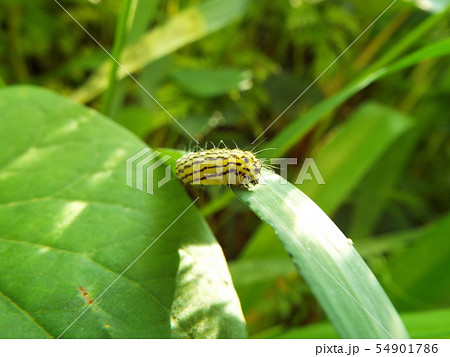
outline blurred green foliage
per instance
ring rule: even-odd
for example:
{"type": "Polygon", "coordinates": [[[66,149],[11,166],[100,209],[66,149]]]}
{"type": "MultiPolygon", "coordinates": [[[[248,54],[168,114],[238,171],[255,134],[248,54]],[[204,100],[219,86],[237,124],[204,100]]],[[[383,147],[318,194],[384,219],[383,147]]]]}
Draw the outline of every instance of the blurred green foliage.
{"type": "MultiPolygon", "coordinates": [[[[232,0],[229,6],[218,1],[170,0],[131,1],[127,8],[120,0],[62,1],[67,10],[107,49],[112,49],[120,38],[123,43],[116,48],[117,59],[133,66],[133,75],[201,144],[223,140],[230,146],[251,147],[250,143],[258,136],[390,5],[391,1],[353,1],[289,0],[269,2],[232,0]],[[182,24],[183,43],[150,58],[133,51],[132,45],[162,46],[157,40],[161,29],[175,37],[174,24],[182,24]],[[146,43],[144,36],[155,33],[146,43]]],[[[433,317],[433,336],[445,336],[450,322],[437,320],[427,310],[449,307],[450,288],[448,266],[450,259],[449,221],[450,183],[450,123],[448,109],[450,90],[450,70],[444,47],[443,51],[359,87],[340,102],[317,114],[315,123],[288,147],[285,156],[298,158],[313,157],[323,163],[328,185],[323,189],[308,182],[303,189],[330,214],[341,229],[350,236],[401,311],[433,317]]],[[[84,93],[90,106],[102,111],[154,147],[186,149],[193,144],[191,138],[140,88],[128,77],[118,80],[108,70],[111,60],[56,3],[49,1],[3,0],[0,5],[0,83],[7,86],[22,83],[35,84],[75,98],[84,93]],[[108,87],[94,93],[88,81],[101,73],[108,87]]],[[[299,326],[312,325],[324,319],[323,312],[275,239],[273,231],[263,225],[240,203],[227,197],[222,190],[212,190],[201,199],[211,227],[230,261],[230,265],[251,334],[276,327],[278,336],[303,337],[299,326]],[[269,272],[261,269],[265,266],[274,266],[269,272]]],[[[450,37],[449,9],[432,12],[416,7],[415,3],[397,1],[287,112],[264,134],[275,141],[289,123],[299,122],[323,102],[343,95],[353,83],[358,84],[411,53],[450,37]]],[[[291,167],[288,174],[294,182],[300,167],[291,167]]],[[[414,329],[416,318],[406,327],[414,329]]],[[[426,331],[413,336],[426,337],[426,331]]]]}

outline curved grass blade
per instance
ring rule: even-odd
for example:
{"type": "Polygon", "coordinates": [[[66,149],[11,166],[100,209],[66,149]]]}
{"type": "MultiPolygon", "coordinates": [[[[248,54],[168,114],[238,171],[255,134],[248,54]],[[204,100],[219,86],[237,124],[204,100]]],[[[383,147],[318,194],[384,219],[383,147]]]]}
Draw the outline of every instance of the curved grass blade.
{"type": "Polygon", "coordinates": [[[276,174],[266,170],[264,174],[264,181],[249,190],[235,189],[235,194],[245,203],[264,221],[274,227],[280,240],[305,280],[309,285],[340,336],[344,338],[407,338],[408,334],[398,314],[373,274],[363,260],[344,235],[323,211],[311,200],[298,189],[276,174]]]}

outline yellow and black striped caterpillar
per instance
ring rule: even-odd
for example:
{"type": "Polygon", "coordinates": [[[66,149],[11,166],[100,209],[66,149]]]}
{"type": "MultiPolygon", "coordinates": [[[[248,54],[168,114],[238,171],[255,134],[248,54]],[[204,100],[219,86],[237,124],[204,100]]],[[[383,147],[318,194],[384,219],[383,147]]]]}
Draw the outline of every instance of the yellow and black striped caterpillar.
{"type": "Polygon", "coordinates": [[[213,149],[196,152],[188,153],[182,156],[176,163],[176,175],[182,182],[194,185],[224,185],[247,186],[251,184],[256,185],[261,177],[262,162],[251,152],[238,149],[223,149],[215,148],[213,149]]]}

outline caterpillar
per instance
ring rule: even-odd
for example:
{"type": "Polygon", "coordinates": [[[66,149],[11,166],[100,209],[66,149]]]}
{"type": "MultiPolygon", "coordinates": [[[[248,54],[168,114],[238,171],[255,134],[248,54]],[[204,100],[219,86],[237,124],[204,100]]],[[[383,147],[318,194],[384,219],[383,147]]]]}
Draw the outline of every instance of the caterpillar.
{"type": "Polygon", "coordinates": [[[251,152],[238,149],[218,148],[213,149],[196,152],[188,153],[179,158],[176,163],[176,175],[182,182],[193,185],[226,185],[243,186],[248,187],[250,184],[257,185],[261,176],[262,162],[251,152]]]}

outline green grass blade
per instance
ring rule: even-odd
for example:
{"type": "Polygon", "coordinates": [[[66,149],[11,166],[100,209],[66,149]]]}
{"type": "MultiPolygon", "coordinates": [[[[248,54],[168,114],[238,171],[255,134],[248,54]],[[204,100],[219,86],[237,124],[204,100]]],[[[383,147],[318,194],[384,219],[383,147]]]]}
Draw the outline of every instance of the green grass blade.
{"type": "Polygon", "coordinates": [[[297,188],[273,173],[265,171],[266,184],[262,183],[249,190],[239,189],[234,190],[235,194],[246,204],[264,221],[274,227],[284,247],[315,295],[339,334],[342,338],[407,338],[408,335],[395,309],[369,268],[343,234],[322,210],[297,188]]]}
{"type": "Polygon", "coordinates": [[[354,210],[349,231],[350,236],[355,238],[366,237],[371,235],[394,191],[395,187],[414,151],[417,139],[420,137],[417,133],[419,131],[415,130],[402,135],[398,141],[377,161],[367,173],[364,179],[358,189],[358,194],[355,195],[354,210]],[[383,182],[380,184],[380,177],[383,177],[383,182]],[[390,175],[384,175],[387,171],[390,175]]]}
{"type": "MultiPolygon", "coordinates": [[[[127,46],[137,41],[145,33],[157,14],[157,8],[159,0],[152,0],[144,1],[132,0],[130,8],[125,11],[119,11],[120,18],[117,27],[123,30],[116,30],[117,34],[114,41],[113,56],[120,61],[121,51],[127,46]]],[[[138,119],[132,114],[128,113],[128,109],[137,109],[128,105],[124,106],[124,101],[131,78],[127,78],[119,82],[117,76],[117,64],[112,60],[112,66],[116,65],[116,69],[111,71],[110,76],[110,83],[107,90],[102,99],[104,107],[102,111],[117,122],[139,135],[139,131],[145,128],[147,131],[139,137],[143,138],[149,131],[149,126],[157,125],[157,120],[148,121],[148,111],[142,110],[140,114],[145,113],[145,124],[138,120],[143,118],[141,114],[138,119]],[[111,76],[114,71],[114,77],[111,76]]],[[[142,72],[138,77],[139,82],[145,82],[146,89],[150,92],[152,92],[148,82],[141,80],[142,72]]],[[[149,65],[146,69],[154,71],[156,70],[149,65]]],[[[160,76],[152,76],[156,79],[160,76]]],[[[122,7],[126,4],[122,2],[122,7]]],[[[99,65],[103,64],[100,61],[99,65]]]]}
{"type": "Polygon", "coordinates": [[[381,58],[368,68],[364,73],[367,74],[372,73],[376,70],[382,67],[387,65],[397,58],[403,53],[410,47],[416,43],[422,36],[434,26],[447,17],[450,9],[450,6],[443,11],[430,16],[421,23],[415,28],[411,31],[399,41],[391,48],[384,53],[381,58]]]}
{"type": "MultiPolygon", "coordinates": [[[[120,62],[120,56],[126,41],[126,37],[130,30],[136,7],[136,0],[123,0],[121,4],[114,37],[114,44],[111,53],[112,57],[120,62]]],[[[112,59],[110,59],[111,67],[109,75],[109,81],[108,86],[102,101],[102,111],[106,116],[114,117],[115,115],[114,111],[115,107],[118,80],[117,79],[117,71],[119,67],[118,63],[112,59]]]]}
{"type": "Polygon", "coordinates": [[[282,155],[288,151],[293,146],[301,140],[308,131],[329,113],[343,103],[353,95],[377,80],[383,77],[414,65],[424,60],[445,56],[450,54],[450,39],[446,39],[422,48],[408,55],[391,65],[382,68],[364,77],[364,78],[350,84],[335,95],[321,102],[304,115],[298,118],[287,126],[272,140],[264,146],[277,148],[275,150],[267,153],[267,156],[274,157],[282,155]]]}
{"type": "Polygon", "coordinates": [[[314,161],[319,169],[326,184],[321,186],[314,180],[305,181],[299,187],[321,207],[327,214],[332,214],[344,201],[360,181],[364,175],[401,134],[411,128],[412,122],[409,117],[388,107],[372,102],[367,102],[355,111],[345,124],[344,123],[324,145],[314,157],[314,161]]]}
{"type": "MultiPolygon", "coordinates": [[[[231,0],[226,2],[219,0],[208,0],[185,10],[176,15],[165,24],[147,33],[138,41],[124,49],[122,56],[121,63],[128,72],[132,73],[143,68],[151,62],[170,54],[188,44],[196,41],[228,25],[242,16],[246,9],[248,0],[231,0]]],[[[108,76],[112,64],[108,61],[98,69],[85,84],[72,94],[72,98],[79,102],[88,102],[100,94],[108,87],[108,76]]],[[[118,78],[123,78],[127,75],[123,70],[118,70],[118,78]]]]}

